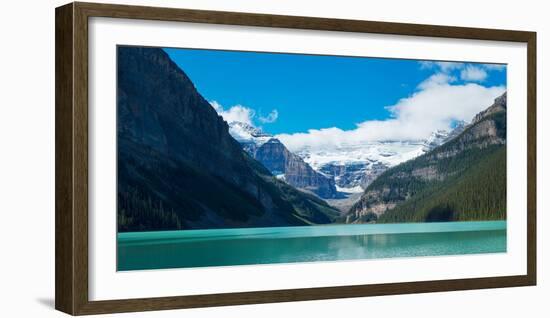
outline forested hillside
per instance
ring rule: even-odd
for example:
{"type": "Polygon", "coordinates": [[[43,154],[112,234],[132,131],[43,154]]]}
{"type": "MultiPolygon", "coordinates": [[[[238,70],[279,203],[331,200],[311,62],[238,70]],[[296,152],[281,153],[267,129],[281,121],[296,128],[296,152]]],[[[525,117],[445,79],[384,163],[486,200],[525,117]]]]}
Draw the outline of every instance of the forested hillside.
{"type": "Polygon", "coordinates": [[[494,220],[506,218],[506,93],[495,100],[494,104],[476,116],[461,134],[444,144],[421,156],[392,168],[383,173],[368,187],[360,200],[350,210],[343,221],[348,223],[381,222],[463,221],[470,220],[494,220]]]}
{"type": "Polygon", "coordinates": [[[247,154],[230,134],[228,125],[196,89],[193,83],[162,49],[118,46],[117,116],[118,194],[118,231],[138,231],[302,225],[331,223],[339,212],[317,197],[300,191],[278,180],[262,165],[247,154]]]}

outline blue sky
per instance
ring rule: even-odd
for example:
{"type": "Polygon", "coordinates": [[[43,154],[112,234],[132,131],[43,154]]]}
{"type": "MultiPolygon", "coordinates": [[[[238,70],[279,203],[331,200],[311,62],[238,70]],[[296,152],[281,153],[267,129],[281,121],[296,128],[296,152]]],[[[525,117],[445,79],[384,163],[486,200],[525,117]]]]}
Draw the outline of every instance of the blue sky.
{"type": "MultiPolygon", "coordinates": [[[[444,94],[444,88],[452,89],[453,93],[447,92],[448,99],[460,99],[472,104],[485,104],[506,88],[506,72],[504,66],[483,64],[424,62],[416,60],[329,56],[188,49],[165,49],[169,56],[191,79],[199,91],[208,101],[215,102],[220,112],[228,113],[234,106],[241,107],[233,110],[246,110],[251,123],[272,134],[292,134],[332,128],[348,131],[356,129],[364,123],[382,123],[398,118],[404,118],[416,108],[416,112],[438,113],[441,106],[434,105],[432,109],[417,105],[413,99],[424,93],[438,91],[441,96],[432,103],[448,104],[444,94]]],[[[474,106],[464,106],[469,110],[464,114],[451,110],[434,120],[433,128],[443,128],[453,120],[466,119],[472,114],[474,106]]],[[[432,96],[427,95],[424,99],[424,105],[432,96]]],[[[447,107],[463,108],[461,104],[447,107]]]]}

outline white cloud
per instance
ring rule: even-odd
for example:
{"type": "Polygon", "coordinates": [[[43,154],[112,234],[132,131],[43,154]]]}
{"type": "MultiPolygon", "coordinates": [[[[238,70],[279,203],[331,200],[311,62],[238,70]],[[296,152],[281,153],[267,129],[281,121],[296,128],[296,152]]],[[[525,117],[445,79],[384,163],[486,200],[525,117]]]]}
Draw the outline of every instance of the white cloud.
{"type": "Polygon", "coordinates": [[[465,65],[464,63],[456,62],[448,62],[428,61],[421,61],[419,62],[421,69],[438,69],[445,73],[458,69],[462,69],[465,65]]]}
{"type": "MultiPolygon", "coordinates": [[[[410,96],[399,100],[396,104],[385,107],[391,114],[390,118],[383,120],[370,120],[358,123],[354,129],[346,130],[335,127],[328,127],[320,129],[311,129],[306,132],[290,134],[281,134],[276,136],[292,151],[298,151],[305,148],[309,148],[313,150],[334,149],[343,145],[360,145],[367,142],[391,140],[422,140],[428,137],[433,131],[441,129],[451,129],[451,124],[458,120],[470,121],[479,112],[491,105],[494,99],[506,91],[504,86],[487,87],[476,83],[484,80],[490,71],[500,71],[505,69],[505,65],[490,64],[469,64],[449,62],[420,62],[421,67],[433,69],[435,73],[430,76],[418,85],[416,92],[410,96]],[[457,84],[458,76],[466,83],[457,84]]],[[[226,109],[214,100],[210,103],[227,122],[239,121],[255,126],[254,121],[267,124],[274,122],[278,119],[279,112],[275,109],[265,116],[257,115],[254,110],[242,105],[236,105],[226,109]]]]}
{"type": "Polygon", "coordinates": [[[480,82],[484,81],[487,77],[488,75],[486,71],[480,67],[469,65],[467,67],[461,70],[460,76],[462,80],[467,81],[473,81],[480,82]]]}
{"type": "Polygon", "coordinates": [[[260,115],[258,119],[261,123],[271,123],[275,122],[278,118],[278,111],[275,109],[274,109],[266,116],[262,116],[260,115]]]}
{"type": "MultiPolygon", "coordinates": [[[[245,123],[252,126],[255,126],[254,121],[256,117],[256,112],[251,108],[238,104],[233,106],[226,110],[221,104],[216,101],[210,101],[209,103],[224,120],[229,123],[234,122],[240,122],[245,123]]],[[[278,112],[275,108],[266,116],[258,116],[258,120],[262,123],[272,123],[276,121],[278,117],[278,112]]]]}
{"type": "Polygon", "coordinates": [[[483,67],[488,70],[491,71],[502,71],[506,69],[506,64],[483,64],[483,67]]]}
{"type": "Polygon", "coordinates": [[[423,89],[428,89],[428,88],[440,85],[451,83],[456,81],[456,77],[443,73],[435,73],[425,80],[418,85],[418,88],[423,89]]]}
{"type": "Polygon", "coordinates": [[[211,101],[210,103],[217,112],[225,121],[229,123],[239,121],[237,122],[242,122],[253,126],[253,118],[255,114],[254,110],[250,108],[240,105],[231,106],[228,110],[224,109],[222,105],[215,101],[211,101]]]}
{"type": "Polygon", "coordinates": [[[441,73],[449,74],[455,71],[460,71],[461,79],[465,81],[477,81],[477,82],[485,80],[488,76],[487,72],[496,71],[502,71],[506,69],[506,64],[488,64],[474,63],[452,62],[423,61],[420,61],[419,64],[421,69],[430,69],[438,71],[441,73]]]}
{"type": "Polygon", "coordinates": [[[435,67],[435,63],[431,61],[419,61],[420,69],[431,69],[435,67]]]}
{"type": "Polygon", "coordinates": [[[385,120],[371,120],[357,124],[355,129],[345,130],[334,127],[319,129],[312,129],[305,133],[283,134],[276,136],[292,151],[298,151],[305,148],[317,150],[322,149],[329,149],[345,145],[359,145],[366,142],[390,140],[421,140],[428,137],[431,132],[440,129],[451,129],[451,123],[457,120],[464,120],[469,122],[477,113],[491,105],[494,99],[505,91],[505,87],[486,87],[473,83],[461,85],[452,85],[450,78],[435,74],[420,85],[419,90],[409,97],[401,99],[394,105],[386,107],[392,114],[392,118],[385,120]]]}
{"type": "Polygon", "coordinates": [[[210,105],[219,113],[223,111],[223,106],[216,101],[209,101],[210,105]]]}

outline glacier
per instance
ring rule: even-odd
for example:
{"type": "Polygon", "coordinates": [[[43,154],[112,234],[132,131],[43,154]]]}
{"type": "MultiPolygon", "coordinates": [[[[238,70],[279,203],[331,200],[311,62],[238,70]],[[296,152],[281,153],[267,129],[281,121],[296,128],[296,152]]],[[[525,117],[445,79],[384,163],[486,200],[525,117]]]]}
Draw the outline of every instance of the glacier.
{"type": "MultiPolygon", "coordinates": [[[[466,123],[458,122],[452,130],[436,130],[427,138],[423,140],[398,140],[365,142],[353,144],[341,144],[337,146],[327,147],[320,149],[311,149],[306,147],[301,149],[294,149],[293,153],[300,157],[317,172],[333,178],[338,191],[349,194],[361,192],[381,174],[388,169],[406,161],[413,159],[433,149],[461,133],[464,129],[466,123]]],[[[230,122],[229,127],[229,132],[242,146],[245,151],[252,153],[264,144],[275,137],[259,128],[242,122],[230,122]]],[[[278,178],[284,180],[284,175],[277,175],[278,178]]]]}

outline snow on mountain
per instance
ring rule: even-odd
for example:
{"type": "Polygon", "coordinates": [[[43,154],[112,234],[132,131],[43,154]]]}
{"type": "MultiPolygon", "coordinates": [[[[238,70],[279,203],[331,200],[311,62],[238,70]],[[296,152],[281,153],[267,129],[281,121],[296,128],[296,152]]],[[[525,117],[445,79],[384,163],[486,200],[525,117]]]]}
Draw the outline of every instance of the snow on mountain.
{"type": "Polygon", "coordinates": [[[307,163],[315,169],[333,177],[339,191],[351,193],[357,192],[359,188],[364,189],[382,173],[389,168],[417,157],[454,138],[462,133],[467,125],[467,122],[456,122],[452,131],[438,130],[434,132],[425,140],[413,141],[396,141],[370,142],[352,145],[344,145],[330,149],[316,150],[304,149],[297,152],[307,163]]]}
{"type": "Polygon", "coordinates": [[[444,143],[452,139],[462,133],[467,125],[466,121],[460,121],[455,124],[454,128],[450,131],[444,130],[438,130],[432,133],[424,142],[424,152],[427,152],[444,143]]]}
{"type": "Polygon", "coordinates": [[[443,142],[447,142],[461,134],[470,124],[471,126],[471,124],[465,121],[459,121],[457,122],[456,122],[453,128],[453,130],[451,130],[447,137],[443,142]]]}
{"type": "Polygon", "coordinates": [[[246,123],[240,122],[230,122],[229,125],[229,131],[232,136],[239,142],[244,141],[252,141],[262,144],[271,138],[272,136],[263,132],[260,128],[254,127],[246,123]]]}
{"type": "Polygon", "coordinates": [[[436,131],[431,133],[431,135],[424,141],[424,145],[423,150],[427,152],[427,151],[431,150],[440,145],[444,142],[443,141],[447,139],[449,135],[449,131],[443,130],[438,130],[436,131]]]}
{"type": "Polygon", "coordinates": [[[386,142],[371,142],[353,145],[343,146],[331,149],[317,150],[314,151],[307,149],[302,150],[296,153],[303,158],[313,168],[333,177],[336,184],[342,192],[346,192],[353,193],[358,191],[359,187],[364,189],[369,184],[379,175],[389,168],[398,164],[416,157],[424,153],[424,142],[420,141],[390,141],[386,142]]]}
{"type": "Polygon", "coordinates": [[[323,198],[334,198],[338,195],[333,177],[328,176],[321,172],[312,168],[299,156],[289,151],[283,143],[278,139],[270,135],[265,133],[260,129],[245,123],[239,122],[231,122],[229,125],[229,132],[241,145],[245,151],[258,161],[274,175],[279,179],[295,187],[314,193],[323,198]]]}
{"type": "MultiPolygon", "coordinates": [[[[459,122],[453,131],[440,130],[433,132],[426,140],[410,141],[391,141],[367,142],[359,144],[347,145],[323,149],[302,149],[294,152],[316,171],[321,174],[333,179],[339,192],[355,193],[363,190],[382,173],[389,168],[419,156],[455,137],[464,130],[465,123],[459,122]]],[[[229,126],[229,132],[236,140],[240,142],[245,150],[253,155],[257,149],[268,142],[273,136],[264,132],[260,129],[241,122],[231,122],[229,126]]]]}
{"type": "Polygon", "coordinates": [[[246,123],[240,122],[230,122],[229,125],[229,132],[233,138],[237,140],[249,154],[253,154],[256,149],[268,141],[272,138],[272,136],[263,132],[260,128],[254,127],[246,123]]]}
{"type": "Polygon", "coordinates": [[[393,166],[422,154],[423,142],[392,141],[386,142],[371,142],[347,146],[343,145],[332,149],[314,150],[305,149],[297,152],[300,156],[314,168],[319,170],[324,166],[329,164],[352,165],[358,163],[373,163],[378,162],[389,166],[393,166]]]}

